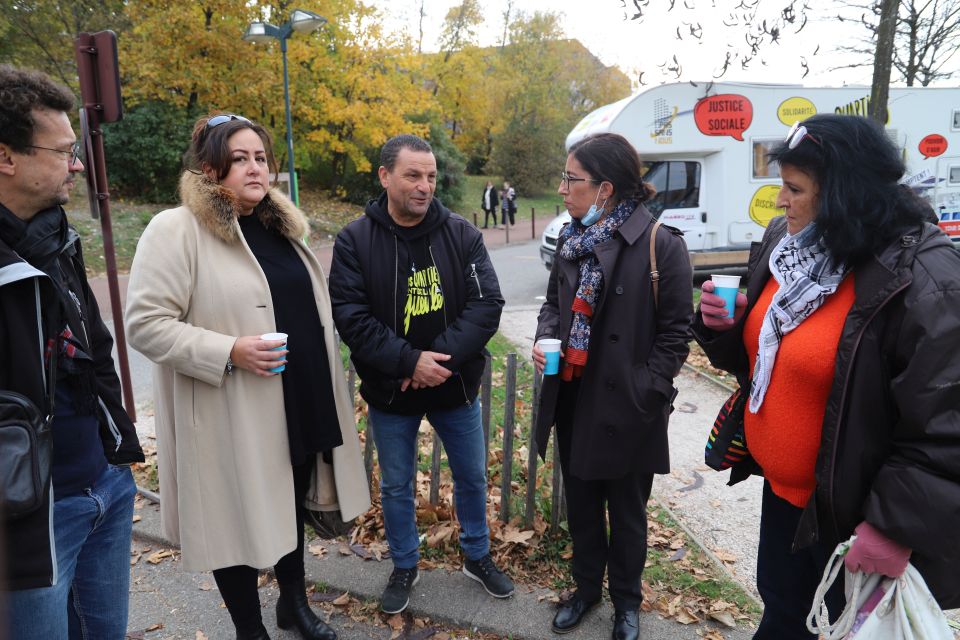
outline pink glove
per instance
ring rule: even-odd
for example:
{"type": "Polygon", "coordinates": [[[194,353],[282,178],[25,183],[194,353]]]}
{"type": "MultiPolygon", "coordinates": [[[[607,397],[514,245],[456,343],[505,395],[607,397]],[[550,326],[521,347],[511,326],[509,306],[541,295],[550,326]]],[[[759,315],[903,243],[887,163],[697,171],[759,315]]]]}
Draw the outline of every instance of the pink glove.
{"type": "Polygon", "coordinates": [[[844,560],[846,568],[851,572],[862,571],[866,573],[877,573],[895,578],[901,576],[906,569],[911,553],[911,549],[905,547],[890,539],[870,524],[864,520],[855,529],[856,537],[844,560]]]}
{"type": "Polygon", "coordinates": [[[714,285],[712,281],[708,280],[701,285],[700,311],[705,326],[715,331],[725,331],[731,328],[743,315],[747,302],[746,296],[742,293],[738,293],[735,302],[735,316],[731,318],[727,317],[729,311],[723,298],[714,294],[714,285]]]}

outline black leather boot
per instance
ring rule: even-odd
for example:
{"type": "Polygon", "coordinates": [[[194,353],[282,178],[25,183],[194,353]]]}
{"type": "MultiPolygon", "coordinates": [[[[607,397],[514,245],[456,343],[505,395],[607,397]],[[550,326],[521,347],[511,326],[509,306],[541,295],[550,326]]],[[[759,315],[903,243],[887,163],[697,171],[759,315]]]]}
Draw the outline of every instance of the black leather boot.
{"type": "Polygon", "coordinates": [[[237,636],[236,636],[237,640],[271,640],[266,630],[261,621],[258,625],[245,627],[236,627],[237,636]]]}
{"type": "Polygon", "coordinates": [[[637,610],[615,610],[614,623],[614,627],[612,637],[613,640],[638,640],[639,636],[639,616],[637,610]]]}
{"type": "Polygon", "coordinates": [[[317,617],[308,604],[304,584],[300,583],[299,585],[280,586],[280,596],[278,600],[276,610],[277,624],[280,629],[289,629],[295,627],[303,638],[307,640],[337,640],[337,635],[333,629],[317,617]]]}

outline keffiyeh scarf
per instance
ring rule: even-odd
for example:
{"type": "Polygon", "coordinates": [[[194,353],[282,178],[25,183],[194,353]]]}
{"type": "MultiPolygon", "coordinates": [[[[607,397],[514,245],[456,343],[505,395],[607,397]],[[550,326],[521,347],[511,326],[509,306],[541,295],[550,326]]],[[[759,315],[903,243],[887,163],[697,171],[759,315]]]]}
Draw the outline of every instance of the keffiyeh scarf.
{"type": "Polygon", "coordinates": [[[779,286],[764,317],[759,334],[759,344],[750,393],[749,410],[757,414],[762,404],[769,384],[779,347],[784,335],[796,328],[822,305],[825,299],[836,291],[847,272],[846,265],[837,263],[827,251],[821,240],[812,240],[815,226],[811,224],[797,234],[785,236],[774,249],[770,257],[769,268],[779,286]]]}
{"type": "Polygon", "coordinates": [[[590,337],[590,326],[593,314],[602,292],[604,284],[603,271],[594,252],[596,246],[611,239],[615,232],[636,208],[636,202],[625,200],[618,205],[600,221],[590,226],[585,226],[575,219],[563,231],[564,242],[560,250],[560,256],[567,260],[579,262],[579,275],[577,291],[572,306],[573,315],[568,343],[564,356],[564,364],[560,373],[562,381],[570,381],[581,376],[587,361],[590,337]]]}

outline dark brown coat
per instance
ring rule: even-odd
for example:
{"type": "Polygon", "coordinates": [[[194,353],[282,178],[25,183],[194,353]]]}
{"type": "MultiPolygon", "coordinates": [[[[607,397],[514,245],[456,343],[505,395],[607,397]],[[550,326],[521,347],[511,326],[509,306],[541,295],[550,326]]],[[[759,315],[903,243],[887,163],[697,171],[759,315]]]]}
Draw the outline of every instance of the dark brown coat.
{"type": "MultiPolygon", "coordinates": [[[[669,467],[667,424],[676,391],[672,383],[688,353],[692,315],[692,270],[682,232],[664,225],[658,231],[655,245],[659,277],[659,309],[654,306],[649,248],[654,219],[644,205],[639,205],[610,240],[595,247],[604,275],[604,286],[592,321],[589,354],[576,405],[570,472],[583,480],[617,478],[629,472],[668,473],[669,467]]],[[[578,263],[561,258],[559,245],[549,281],[547,297],[539,316],[536,338],[559,337],[566,348],[572,322],[572,306],[578,283],[578,263]]],[[[558,376],[544,376],[537,422],[537,442],[540,455],[545,456],[550,430],[556,421],[557,397],[561,384],[558,376]]]]}

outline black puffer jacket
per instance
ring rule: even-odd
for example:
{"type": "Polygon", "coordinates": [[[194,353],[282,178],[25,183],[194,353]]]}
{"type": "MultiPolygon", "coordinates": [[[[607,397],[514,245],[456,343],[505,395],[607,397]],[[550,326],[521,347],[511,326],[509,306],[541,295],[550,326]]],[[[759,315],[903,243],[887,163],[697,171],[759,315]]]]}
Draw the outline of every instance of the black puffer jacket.
{"type": "Polygon", "coordinates": [[[435,265],[439,272],[444,299],[444,329],[433,340],[429,350],[453,356],[443,364],[454,373],[444,384],[432,389],[399,391],[402,380],[412,376],[421,352],[398,333],[406,291],[400,290],[399,267],[410,263],[405,242],[395,234],[395,224],[386,211],[386,194],[368,203],[364,216],[351,222],[337,235],[329,281],[334,320],[340,335],[349,347],[361,382],[360,394],[371,405],[381,410],[407,414],[421,413],[429,408],[450,408],[473,400],[477,394],[484,366],[485,345],[498,329],[503,300],[496,275],[479,231],[459,215],[452,213],[434,198],[424,219],[416,228],[419,237],[426,236],[435,265]]]}
{"type": "MultiPolygon", "coordinates": [[[[849,538],[857,524],[866,519],[890,538],[914,550],[910,561],[919,569],[943,609],[960,607],[960,550],[955,532],[960,531],[960,254],[936,226],[928,224],[855,269],[855,301],[845,321],[836,357],[834,379],[827,403],[815,471],[816,489],[804,512],[793,546],[800,549],[819,539],[830,545],[849,538]]],[[[749,380],[748,361],[742,337],[743,318],[728,332],[717,333],[705,327],[698,312],[693,333],[715,366],[734,373],[743,385],[749,380]]],[[[751,250],[747,296],[749,313],[770,276],[768,265],[771,251],[785,233],[785,219],[777,218],[751,250]]],[[[733,469],[731,483],[749,475],[750,469],[733,469]]]]}
{"type": "MultiPolygon", "coordinates": [[[[29,398],[38,407],[45,408],[40,348],[41,339],[45,343],[59,334],[63,322],[58,294],[49,276],[24,261],[0,238],[0,389],[15,391],[29,398]],[[38,336],[38,297],[41,320],[44,336],[38,336]]],[[[145,460],[133,425],[122,406],[120,385],[111,355],[113,338],[101,319],[99,308],[86,280],[78,235],[71,229],[66,245],[62,248],[59,260],[66,287],[76,295],[90,343],[82,336],[77,336],[93,359],[96,391],[98,396],[92,402],[100,405],[100,435],[107,460],[113,464],[126,464],[145,460]]],[[[28,516],[13,522],[6,522],[0,514],[5,547],[3,551],[7,569],[6,586],[14,590],[51,586],[55,573],[52,523],[53,505],[49,499],[44,506],[28,516]]]]}

